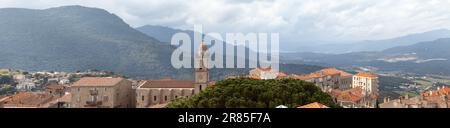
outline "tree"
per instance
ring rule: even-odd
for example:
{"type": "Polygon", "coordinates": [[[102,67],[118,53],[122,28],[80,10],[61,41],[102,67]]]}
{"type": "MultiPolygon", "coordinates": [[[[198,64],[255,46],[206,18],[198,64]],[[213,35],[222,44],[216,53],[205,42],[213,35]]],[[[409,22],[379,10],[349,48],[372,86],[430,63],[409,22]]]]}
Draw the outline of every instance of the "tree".
{"type": "Polygon", "coordinates": [[[264,80],[260,80],[245,78],[237,78],[235,79],[227,79],[219,82],[214,86],[210,87],[198,94],[189,98],[178,99],[170,103],[167,107],[170,108],[268,108],[274,108],[279,105],[285,105],[289,107],[295,107],[315,102],[318,102],[333,108],[340,107],[334,103],[332,97],[322,91],[312,83],[306,82],[301,80],[293,79],[264,80]]]}

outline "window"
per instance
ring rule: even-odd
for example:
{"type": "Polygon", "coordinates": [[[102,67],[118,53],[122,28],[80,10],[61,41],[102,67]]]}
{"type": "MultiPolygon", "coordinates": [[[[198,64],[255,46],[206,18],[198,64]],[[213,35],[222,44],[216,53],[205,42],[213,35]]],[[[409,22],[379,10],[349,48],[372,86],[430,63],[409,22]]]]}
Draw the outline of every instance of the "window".
{"type": "Polygon", "coordinates": [[[202,91],[202,85],[199,86],[199,91],[202,91]]]}
{"type": "Polygon", "coordinates": [[[103,101],[106,102],[109,100],[109,97],[105,95],[104,97],[103,95],[103,101]]]}
{"type": "Polygon", "coordinates": [[[91,96],[91,101],[96,101],[97,100],[97,96],[91,96]]]}
{"type": "Polygon", "coordinates": [[[178,96],[175,96],[175,98],[178,98],[178,96]]]}
{"type": "Polygon", "coordinates": [[[80,92],[80,88],[77,88],[77,91],[80,92]]]}
{"type": "Polygon", "coordinates": [[[141,100],[144,101],[144,96],[143,97],[142,95],[141,100]]]}
{"type": "Polygon", "coordinates": [[[154,95],[154,101],[158,100],[157,99],[156,95],[155,97],[154,95]]]}
{"type": "Polygon", "coordinates": [[[167,96],[164,97],[165,101],[169,100],[167,98],[167,96]]]}

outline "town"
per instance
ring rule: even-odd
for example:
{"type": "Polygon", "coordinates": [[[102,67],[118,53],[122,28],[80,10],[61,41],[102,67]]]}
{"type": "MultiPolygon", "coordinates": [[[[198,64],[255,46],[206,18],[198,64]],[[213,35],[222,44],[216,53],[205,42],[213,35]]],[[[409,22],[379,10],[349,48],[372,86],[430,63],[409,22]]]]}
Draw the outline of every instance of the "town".
{"type": "MultiPolygon", "coordinates": [[[[138,80],[128,79],[123,76],[117,75],[111,72],[95,70],[79,71],[74,73],[64,72],[45,71],[41,72],[30,72],[8,69],[4,69],[0,70],[0,83],[1,87],[0,108],[164,108],[172,101],[182,97],[188,98],[200,93],[208,87],[215,86],[216,82],[209,79],[209,70],[203,62],[208,62],[203,56],[207,51],[206,45],[201,45],[198,60],[200,65],[194,71],[195,80],[177,80],[169,78],[163,78],[155,80],[138,80]]],[[[379,86],[380,83],[378,74],[363,71],[353,74],[334,68],[328,68],[307,74],[286,74],[275,70],[271,67],[260,67],[252,70],[246,75],[230,76],[223,79],[246,78],[262,80],[277,79],[297,79],[313,83],[323,91],[333,97],[333,101],[343,108],[450,108],[450,88],[442,86],[434,90],[425,91],[415,97],[411,97],[407,94],[396,99],[391,99],[391,97],[382,97],[383,101],[378,101],[380,95],[379,86]]],[[[330,108],[318,102],[307,104],[299,104],[297,108],[330,108]]],[[[288,108],[281,104],[276,108],[288,108]]]]}

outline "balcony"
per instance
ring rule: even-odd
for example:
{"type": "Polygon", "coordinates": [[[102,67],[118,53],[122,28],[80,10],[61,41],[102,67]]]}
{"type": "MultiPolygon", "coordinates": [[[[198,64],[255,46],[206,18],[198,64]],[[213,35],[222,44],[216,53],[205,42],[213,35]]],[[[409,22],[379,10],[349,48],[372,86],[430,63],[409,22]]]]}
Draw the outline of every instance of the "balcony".
{"type": "Polygon", "coordinates": [[[101,106],[102,105],[102,101],[86,101],[86,106],[89,107],[94,107],[101,106]]]}

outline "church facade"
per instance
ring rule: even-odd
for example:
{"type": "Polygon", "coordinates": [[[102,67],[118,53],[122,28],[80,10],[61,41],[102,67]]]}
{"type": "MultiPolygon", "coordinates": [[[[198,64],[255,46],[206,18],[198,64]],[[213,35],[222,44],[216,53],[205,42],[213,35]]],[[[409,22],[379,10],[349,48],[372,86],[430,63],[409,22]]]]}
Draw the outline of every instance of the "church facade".
{"type": "Polygon", "coordinates": [[[136,108],[149,108],[157,106],[163,107],[172,100],[183,97],[191,97],[191,96],[199,93],[204,90],[209,86],[210,86],[209,82],[208,61],[209,55],[207,46],[202,43],[195,57],[195,81],[189,80],[175,80],[168,78],[161,79],[157,80],[146,80],[140,81],[136,90],[136,108]]]}

